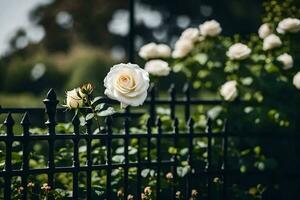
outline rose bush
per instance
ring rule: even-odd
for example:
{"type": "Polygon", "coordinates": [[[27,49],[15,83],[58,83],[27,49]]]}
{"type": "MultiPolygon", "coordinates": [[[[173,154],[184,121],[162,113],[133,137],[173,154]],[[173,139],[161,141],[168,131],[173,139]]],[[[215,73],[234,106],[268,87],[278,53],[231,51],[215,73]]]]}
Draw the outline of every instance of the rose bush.
{"type": "MultiPolygon", "coordinates": [[[[215,20],[205,21],[197,27],[190,27],[184,30],[174,46],[171,58],[161,60],[169,63],[173,73],[185,74],[186,78],[199,93],[192,93],[196,96],[206,94],[214,98],[221,98],[225,101],[248,101],[260,104],[259,108],[245,105],[235,110],[228,109],[230,103],[225,104],[212,110],[199,108],[201,114],[205,115],[213,113],[213,116],[221,122],[225,116],[242,115],[248,115],[242,119],[252,123],[246,123],[259,129],[260,128],[272,126],[284,128],[294,128],[298,125],[295,121],[295,116],[298,116],[298,111],[294,113],[290,111],[300,109],[298,105],[299,95],[297,89],[300,89],[299,72],[299,60],[294,58],[299,52],[296,43],[299,38],[300,24],[300,11],[292,5],[292,1],[285,1],[282,3],[275,2],[265,2],[265,16],[262,21],[262,25],[258,27],[258,31],[244,38],[237,34],[231,37],[221,35],[222,29],[221,24],[215,20]],[[285,107],[288,102],[290,108],[285,107]],[[281,103],[285,101],[285,105],[281,103]]],[[[205,117],[200,117],[196,123],[199,126],[203,126],[205,117]]]]}

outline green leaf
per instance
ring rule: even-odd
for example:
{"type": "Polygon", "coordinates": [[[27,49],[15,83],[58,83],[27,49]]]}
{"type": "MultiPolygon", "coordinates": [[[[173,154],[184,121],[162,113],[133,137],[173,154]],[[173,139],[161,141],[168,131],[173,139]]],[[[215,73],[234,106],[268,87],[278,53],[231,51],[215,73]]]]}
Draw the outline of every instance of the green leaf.
{"type": "Polygon", "coordinates": [[[94,113],[90,113],[86,115],[86,121],[87,121],[93,118],[94,117],[94,113]]]}
{"type": "Polygon", "coordinates": [[[103,109],[105,105],[105,103],[102,103],[98,104],[95,108],[96,111],[99,111],[103,109]]]}
{"type": "Polygon", "coordinates": [[[98,101],[104,97],[101,96],[97,96],[99,97],[95,97],[91,102],[93,104],[97,102],[98,101]]]}
{"type": "Polygon", "coordinates": [[[115,113],[116,112],[113,107],[109,107],[105,110],[97,113],[97,115],[101,117],[108,116],[109,116],[115,113]]]}
{"type": "Polygon", "coordinates": [[[177,149],[174,147],[169,147],[168,152],[173,155],[175,155],[177,153],[177,149]]]}
{"type": "Polygon", "coordinates": [[[143,171],[142,169],[141,176],[145,178],[146,178],[150,172],[150,169],[144,169],[143,171]]]}
{"type": "Polygon", "coordinates": [[[183,177],[187,175],[190,170],[190,167],[188,166],[184,166],[186,167],[178,167],[177,169],[177,173],[179,177],[183,177]]]}
{"type": "Polygon", "coordinates": [[[116,155],[112,157],[112,161],[119,163],[123,163],[125,159],[126,158],[122,155],[116,155]]]}

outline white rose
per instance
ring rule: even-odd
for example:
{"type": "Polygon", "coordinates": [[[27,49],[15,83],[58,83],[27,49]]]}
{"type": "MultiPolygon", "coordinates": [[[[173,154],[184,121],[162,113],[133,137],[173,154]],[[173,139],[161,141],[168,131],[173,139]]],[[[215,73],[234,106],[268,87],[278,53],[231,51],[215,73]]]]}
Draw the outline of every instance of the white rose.
{"type": "Polygon", "coordinates": [[[226,101],[231,101],[235,100],[238,95],[237,84],[237,82],[235,81],[228,81],[222,85],[220,90],[220,94],[224,99],[226,101]]]}
{"type": "Polygon", "coordinates": [[[227,56],[232,60],[243,60],[249,57],[250,53],[251,53],[251,49],[248,46],[241,43],[237,43],[233,45],[232,45],[226,53],[227,56]]]}
{"type": "Polygon", "coordinates": [[[276,32],[283,34],[287,32],[294,33],[299,32],[300,30],[300,20],[296,18],[286,18],[279,22],[279,23],[276,30],[278,31],[276,32]]]}
{"type": "Polygon", "coordinates": [[[84,94],[79,91],[81,90],[76,89],[72,89],[74,90],[68,91],[66,93],[66,106],[71,109],[81,108],[83,106],[84,102],[84,100],[83,99],[85,95],[84,94]]]}
{"type": "Polygon", "coordinates": [[[167,58],[171,56],[171,49],[168,45],[164,44],[158,44],[156,47],[157,54],[157,58],[167,58]]]}
{"type": "Polygon", "coordinates": [[[121,63],[112,67],[107,75],[104,80],[105,92],[104,92],[109,98],[117,100],[121,103],[121,107],[125,108],[129,105],[133,106],[137,106],[142,105],[145,100],[147,96],[147,91],[149,87],[149,74],[145,70],[140,68],[138,65],[129,63],[127,64],[121,63]]]}
{"type": "Polygon", "coordinates": [[[195,42],[199,39],[199,30],[196,28],[189,28],[182,32],[180,39],[181,38],[182,39],[192,40],[190,41],[195,42]]]}
{"type": "Polygon", "coordinates": [[[284,66],[284,69],[289,69],[293,67],[293,60],[292,56],[286,53],[283,54],[277,57],[277,61],[281,62],[284,66]]]}
{"type": "Polygon", "coordinates": [[[263,50],[269,50],[274,48],[279,47],[283,44],[282,43],[280,39],[277,35],[273,34],[272,34],[268,36],[264,39],[263,44],[263,50]]]}
{"type": "Polygon", "coordinates": [[[179,39],[176,43],[175,45],[175,49],[172,54],[172,57],[175,58],[182,58],[184,57],[191,52],[194,46],[192,41],[190,40],[183,39],[179,39]]]}
{"type": "Polygon", "coordinates": [[[165,76],[169,75],[171,69],[170,68],[167,62],[166,62],[162,60],[156,59],[158,60],[152,60],[148,61],[145,65],[145,70],[150,74],[157,76],[165,76]]]}
{"type": "Polygon", "coordinates": [[[298,89],[300,89],[300,72],[297,72],[293,78],[293,82],[294,86],[298,89]]]}
{"type": "Polygon", "coordinates": [[[270,25],[267,23],[263,24],[262,24],[259,29],[258,32],[260,38],[263,39],[267,37],[268,35],[272,34],[272,30],[270,25]]]}
{"type": "Polygon", "coordinates": [[[149,43],[143,46],[142,46],[139,52],[139,56],[143,58],[144,59],[161,58],[166,58],[171,56],[171,51],[170,47],[164,44],[149,43]]]}
{"type": "Polygon", "coordinates": [[[210,20],[205,22],[199,26],[200,32],[201,35],[206,36],[214,37],[220,34],[222,30],[222,29],[219,23],[215,20],[210,20]]]}

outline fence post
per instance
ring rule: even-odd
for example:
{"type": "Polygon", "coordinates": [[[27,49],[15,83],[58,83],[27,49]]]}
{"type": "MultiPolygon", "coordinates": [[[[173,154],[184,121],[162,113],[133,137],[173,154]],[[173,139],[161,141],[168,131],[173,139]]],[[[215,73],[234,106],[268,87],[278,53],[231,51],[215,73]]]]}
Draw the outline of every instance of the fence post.
{"type": "Polygon", "coordinates": [[[207,147],[207,161],[206,166],[207,184],[207,194],[208,200],[211,200],[212,190],[211,172],[212,153],[212,122],[211,118],[208,118],[207,125],[207,131],[206,129],[208,142],[207,147]]]}
{"type": "Polygon", "coordinates": [[[79,151],[78,147],[79,139],[79,129],[80,121],[78,115],[78,113],[76,113],[73,118],[72,121],[74,132],[75,137],[73,139],[73,199],[75,199],[75,200],[79,198],[78,193],[79,188],[78,187],[79,183],[77,182],[79,181],[78,176],[78,171],[80,166],[79,157],[79,151]]]}
{"type": "Polygon", "coordinates": [[[23,117],[21,121],[21,124],[23,128],[23,139],[24,137],[23,144],[23,152],[22,169],[24,173],[23,172],[22,179],[22,188],[23,186],[22,197],[23,199],[27,200],[27,189],[28,179],[29,161],[29,150],[28,148],[30,139],[29,136],[29,128],[31,123],[30,122],[29,117],[27,112],[26,112],[23,117]]]}
{"type": "Polygon", "coordinates": [[[49,147],[48,152],[49,157],[48,160],[48,166],[49,170],[48,175],[48,183],[52,190],[53,188],[54,190],[54,175],[55,171],[54,156],[54,150],[55,134],[56,118],[55,120],[56,112],[56,107],[58,103],[57,97],[55,91],[51,88],[47,94],[47,98],[42,101],[45,105],[45,111],[48,116],[48,119],[45,124],[48,128],[48,135],[49,133],[48,143],[49,147]]]}
{"type": "Polygon", "coordinates": [[[160,181],[161,167],[161,144],[162,126],[161,120],[162,119],[158,118],[157,123],[157,132],[158,130],[157,139],[157,160],[156,165],[157,169],[156,186],[156,199],[160,199],[161,179],[160,181]]]}
{"type": "Polygon", "coordinates": [[[174,200],[176,199],[177,183],[177,173],[178,157],[178,150],[179,152],[178,139],[179,129],[178,127],[179,123],[178,118],[175,117],[174,121],[173,122],[173,126],[174,142],[174,147],[176,150],[176,152],[174,156],[173,174],[173,198],[174,200]]]}
{"type": "Polygon", "coordinates": [[[224,124],[224,128],[223,133],[224,131],[223,144],[223,163],[222,167],[223,175],[223,200],[227,200],[228,198],[228,191],[227,174],[227,169],[228,151],[228,120],[226,120],[224,124]]]}
{"type": "Polygon", "coordinates": [[[111,124],[112,126],[112,120],[111,116],[110,116],[106,118],[106,122],[107,138],[107,142],[106,146],[107,150],[107,158],[106,156],[107,164],[107,171],[106,188],[106,196],[107,200],[111,199],[111,193],[112,191],[111,186],[111,182],[112,162],[111,141],[112,143],[112,129],[111,124]]]}
{"type": "Polygon", "coordinates": [[[151,143],[152,127],[152,122],[153,120],[150,116],[147,121],[147,161],[150,167],[151,159],[151,153],[150,155],[151,149],[151,143]]]}
{"type": "Polygon", "coordinates": [[[92,163],[92,149],[91,145],[92,137],[92,119],[88,119],[90,120],[86,120],[86,131],[87,137],[86,141],[87,149],[87,164],[86,162],[87,168],[87,176],[86,174],[87,182],[87,199],[91,199],[91,195],[92,185],[91,179],[92,169],[91,171],[92,163]]]}
{"type": "Polygon", "coordinates": [[[5,184],[4,199],[6,200],[10,200],[11,198],[11,181],[12,173],[11,175],[12,167],[12,152],[13,134],[13,127],[15,123],[15,122],[10,112],[8,115],[5,121],[4,120],[4,124],[6,127],[6,139],[5,143],[6,147],[5,168],[6,173],[7,171],[5,178],[5,184]]]}
{"type": "Polygon", "coordinates": [[[190,118],[188,121],[187,125],[188,133],[188,151],[189,149],[188,161],[190,168],[190,170],[187,177],[187,181],[186,196],[187,199],[190,199],[191,195],[191,183],[192,179],[193,163],[193,148],[194,130],[194,122],[193,118],[190,118]]]}
{"type": "Polygon", "coordinates": [[[128,147],[129,145],[129,120],[126,116],[124,123],[124,131],[125,136],[124,141],[124,154],[125,158],[124,169],[124,200],[127,200],[128,196],[128,183],[129,185],[128,179],[129,161],[128,147]]]}

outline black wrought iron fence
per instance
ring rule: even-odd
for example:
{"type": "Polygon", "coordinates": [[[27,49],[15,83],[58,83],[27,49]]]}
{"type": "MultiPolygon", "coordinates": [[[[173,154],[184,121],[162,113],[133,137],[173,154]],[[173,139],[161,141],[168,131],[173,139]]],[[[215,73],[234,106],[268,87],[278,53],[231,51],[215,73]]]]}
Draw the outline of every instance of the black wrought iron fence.
{"type": "MultiPolygon", "coordinates": [[[[5,149],[5,156],[4,168],[0,172],[0,178],[5,179],[2,185],[3,199],[11,199],[13,194],[12,178],[20,177],[22,190],[20,191],[22,199],[28,199],[28,184],[32,175],[47,174],[47,183],[52,189],[56,188],[55,175],[61,173],[70,173],[72,177],[72,192],[69,196],[70,199],[93,199],[93,172],[102,171],[106,180],[99,199],[117,199],[116,185],[112,185],[115,179],[112,175],[114,170],[121,169],[123,174],[121,180],[122,186],[122,198],[127,199],[129,195],[134,195],[134,199],[142,199],[141,194],[145,185],[143,174],[145,169],[153,170],[154,199],[167,198],[178,199],[177,191],[181,191],[182,199],[190,199],[193,188],[201,191],[200,197],[204,199],[233,199],[232,192],[232,180],[241,180],[232,177],[251,178],[264,175],[269,182],[281,180],[286,181],[293,179],[299,180],[299,171],[290,171],[266,170],[268,171],[250,170],[243,172],[239,169],[228,167],[228,142],[229,138],[241,139],[241,137],[275,138],[279,136],[279,139],[298,139],[294,134],[274,135],[258,133],[244,134],[228,131],[227,125],[233,122],[228,121],[222,130],[215,132],[212,128],[213,120],[207,119],[206,131],[194,131],[194,121],[191,115],[191,106],[203,104],[208,105],[217,105],[222,102],[218,100],[202,100],[191,98],[189,86],[184,86],[184,94],[183,98],[177,98],[175,87],[171,86],[170,91],[170,97],[166,99],[156,98],[154,86],[150,91],[146,104],[149,110],[132,111],[128,109],[123,113],[116,114],[107,118],[103,124],[105,128],[99,133],[94,133],[91,119],[86,121],[83,129],[80,124],[78,113],[69,122],[65,117],[66,113],[63,108],[57,108],[58,102],[55,92],[50,90],[44,102],[45,108],[24,109],[16,108],[0,108],[0,116],[6,114],[4,134],[0,134],[0,142],[4,143],[5,149]],[[45,141],[47,145],[47,166],[40,168],[30,168],[31,143],[45,141]],[[72,166],[56,166],[55,161],[55,145],[59,141],[72,141],[72,166]],[[30,117],[46,112],[46,118],[47,134],[32,134],[30,130],[31,124],[30,117]],[[156,117],[156,109],[158,105],[167,105],[170,110],[170,117],[173,123],[171,132],[162,129],[162,119],[156,117]],[[131,133],[129,128],[137,126],[131,122],[134,118],[148,112],[150,116],[146,123],[145,131],[139,130],[139,132],[131,133]],[[92,145],[93,140],[100,140],[100,144],[105,150],[105,158],[99,163],[93,162],[92,145]],[[14,168],[12,161],[13,145],[17,141],[22,147],[22,159],[20,168],[14,168]],[[72,123],[73,127],[72,133],[61,133],[56,130],[58,113],[63,121],[72,123]],[[118,162],[112,160],[114,152],[113,144],[115,140],[123,141],[122,145],[124,149],[122,153],[124,159],[118,162]],[[183,106],[186,129],[179,129],[179,121],[176,117],[176,110],[178,106],[183,106]],[[16,113],[24,113],[20,123],[22,127],[22,135],[14,132],[15,121],[12,116],[16,113]],[[200,158],[194,143],[198,137],[207,143],[203,148],[206,156],[200,158]],[[86,151],[86,163],[81,163],[79,159],[79,144],[81,140],[85,141],[86,151]],[[136,140],[136,152],[132,160],[129,151],[131,140],[136,140]],[[165,157],[166,142],[175,149],[171,157],[165,157]],[[178,170],[184,170],[181,166],[184,161],[189,168],[183,177],[178,176],[178,170]],[[113,128],[117,119],[124,122],[122,130],[113,128]],[[179,159],[179,150],[182,146],[186,146],[186,156],[179,159]],[[213,157],[217,142],[220,143],[219,156],[213,157]],[[165,175],[169,171],[172,175],[166,187],[165,175]],[[84,178],[85,189],[80,189],[79,182],[84,178]],[[221,185],[215,186],[216,179],[221,185]]],[[[106,99],[102,99],[113,104],[117,102],[106,99]]]]}

